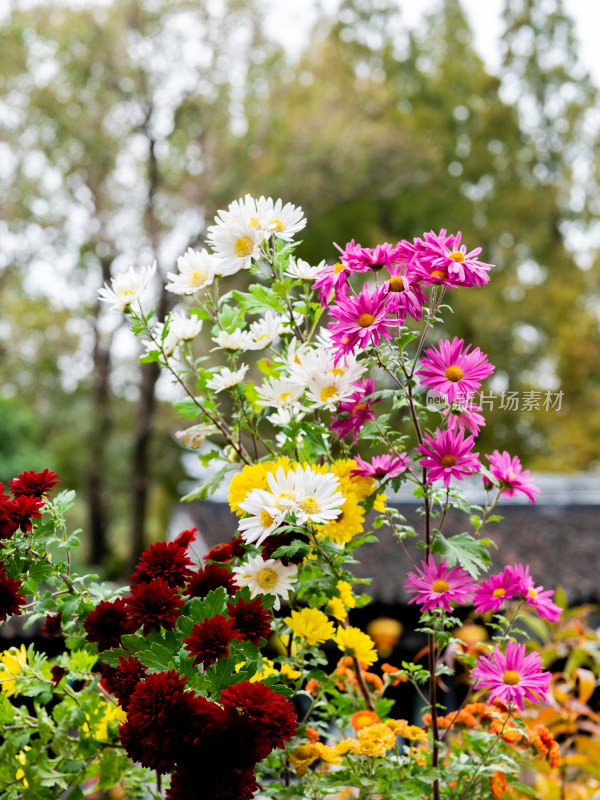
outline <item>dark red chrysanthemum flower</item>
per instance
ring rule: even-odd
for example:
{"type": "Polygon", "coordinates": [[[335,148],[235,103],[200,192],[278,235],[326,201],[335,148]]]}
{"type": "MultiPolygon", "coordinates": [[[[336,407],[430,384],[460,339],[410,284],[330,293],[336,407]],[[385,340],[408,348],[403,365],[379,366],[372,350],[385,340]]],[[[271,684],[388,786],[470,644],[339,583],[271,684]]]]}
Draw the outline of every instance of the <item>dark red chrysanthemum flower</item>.
{"type": "Polygon", "coordinates": [[[229,646],[234,639],[239,638],[234,626],[233,620],[228,619],[219,613],[211,618],[199,623],[194,624],[191,634],[188,638],[183,639],[187,649],[194,657],[194,665],[201,663],[205,666],[209,666],[222,657],[229,655],[229,646]]]}
{"type": "Polygon", "coordinates": [[[163,774],[174,770],[178,761],[194,762],[203,756],[201,747],[196,754],[193,744],[200,733],[210,742],[212,729],[222,724],[225,714],[218,705],[204,698],[195,696],[193,692],[185,690],[185,679],[173,670],[167,672],[159,672],[148,675],[136,687],[129,700],[127,721],[119,727],[121,740],[129,757],[147,768],[154,769],[163,774]]]}
{"type": "Polygon", "coordinates": [[[18,477],[9,482],[14,497],[25,495],[31,497],[41,498],[45,494],[53,490],[53,487],[60,482],[57,474],[51,470],[45,469],[41,472],[30,471],[21,473],[18,477]]]}
{"type": "Polygon", "coordinates": [[[62,612],[55,614],[47,614],[43,625],[40,632],[48,636],[57,636],[61,635],[61,630],[62,612]]]}
{"type": "Polygon", "coordinates": [[[204,568],[193,574],[189,581],[184,593],[192,597],[198,597],[203,598],[211,591],[220,587],[224,587],[230,596],[234,595],[239,588],[235,582],[234,576],[225,568],[210,564],[204,568]]]}
{"type": "Polygon", "coordinates": [[[132,695],[140,681],[144,679],[147,671],[137,658],[133,657],[124,658],[120,657],[118,666],[107,681],[107,687],[110,692],[114,694],[122,708],[127,711],[130,700],[132,695]]]}
{"type": "Polygon", "coordinates": [[[264,684],[245,681],[229,687],[221,693],[221,700],[226,710],[235,708],[243,715],[247,715],[257,725],[257,731],[268,740],[272,748],[284,748],[284,742],[290,740],[298,727],[298,722],[292,704],[264,684]]]}
{"type": "Polygon", "coordinates": [[[8,617],[13,615],[17,616],[21,614],[20,606],[25,603],[25,596],[19,593],[22,583],[20,580],[8,577],[2,567],[0,567],[0,622],[4,622],[8,617]]]}
{"type": "Polygon", "coordinates": [[[3,510],[3,517],[5,513],[12,524],[12,529],[11,533],[19,528],[24,532],[32,529],[32,519],[41,517],[40,509],[44,504],[44,500],[40,498],[25,496],[16,496],[3,510]]]}
{"type": "MultiPolygon", "coordinates": [[[[264,560],[267,560],[274,557],[273,554],[281,547],[288,546],[297,540],[307,544],[310,541],[307,535],[293,531],[279,534],[272,534],[263,542],[261,549],[261,554],[264,560]]],[[[305,553],[303,554],[297,554],[291,557],[277,557],[285,566],[302,563],[305,558],[305,553]]]]}
{"type": "Polygon", "coordinates": [[[178,593],[176,588],[171,588],[162,578],[156,578],[147,583],[140,583],[131,587],[131,595],[126,601],[130,617],[136,628],[143,627],[142,635],[147,636],[151,630],[163,628],[170,630],[174,628],[176,620],[181,614],[181,608],[185,603],[178,593]]]}
{"type": "Polygon", "coordinates": [[[204,557],[204,561],[226,562],[235,557],[240,557],[244,555],[246,551],[244,543],[240,536],[235,535],[229,542],[215,545],[210,549],[204,557]]]}
{"type": "Polygon", "coordinates": [[[240,598],[236,603],[230,602],[227,606],[228,613],[233,622],[233,628],[240,639],[248,641],[258,646],[261,639],[267,639],[271,633],[270,622],[274,618],[263,608],[261,596],[247,602],[240,598]]]}
{"type": "Polygon", "coordinates": [[[119,647],[121,646],[121,635],[134,633],[138,627],[130,616],[126,601],[120,598],[111,601],[101,601],[94,610],[89,613],[83,624],[88,642],[96,642],[99,651],[119,647]]]}
{"type": "Polygon", "coordinates": [[[254,775],[253,767],[242,770],[232,769],[230,757],[228,753],[228,762],[221,765],[219,770],[214,767],[203,773],[200,781],[196,764],[182,765],[172,777],[171,785],[166,796],[166,800],[211,800],[251,800],[258,788],[254,775]]]}
{"type": "Polygon", "coordinates": [[[53,665],[50,670],[52,681],[54,684],[56,688],[66,673],[68,671],[64,667],[57,665],[53,665]]]}
{"type": "Polygon", "coordinates": [[[191,543],[195,540],[197,531],[197,527],[193,527],[182,531],[177,535],[173,541],[173,543],[184,549],[187,549],[191,543]]]}
{"type": "Polygon", "coordinates": [[[193,564],[182,547],[173,542],[167,543],[159,541],[143,552],[135,571],[130,577],[132,584],[148,583],[155,578],[161,578],[171,587],[179,587],[184,586],[192,574],[190,568],[193,564]]]}

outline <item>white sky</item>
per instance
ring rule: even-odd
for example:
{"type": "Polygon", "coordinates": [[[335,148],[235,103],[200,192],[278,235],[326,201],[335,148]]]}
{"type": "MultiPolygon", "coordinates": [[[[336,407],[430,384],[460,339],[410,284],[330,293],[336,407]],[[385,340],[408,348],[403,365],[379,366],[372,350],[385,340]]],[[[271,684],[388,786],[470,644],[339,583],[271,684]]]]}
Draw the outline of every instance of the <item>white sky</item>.
{"type": "MultiPolygon", "coordinates": [[[[497,70],[500,58],[498,40],[501,31],[500,14],[503,0],[462,0],[462,5],[470,19],[475,38],[475,46],[491,72],[497,70]]],[[[300,47],[314,17],[315,0],[265,0],[265,4],[270,13],[269,31],[293,51],[300,47]]],[[[576,27],[576,34],[580,42],[580,56],[582,64],[594,77],[596,84],[600,86],[600,51],[598,47],[598,32],[600,28],[600,0],[563,0],[566,11],[573,17],[576,27]]],[[[425,12],[438,6],[438,0],[397,0],[401,8],[407,25],[415,27],[425,12]]],[[[320,0],[322,6],[329,11],[337,5],[337,0],[320,0]]]]}

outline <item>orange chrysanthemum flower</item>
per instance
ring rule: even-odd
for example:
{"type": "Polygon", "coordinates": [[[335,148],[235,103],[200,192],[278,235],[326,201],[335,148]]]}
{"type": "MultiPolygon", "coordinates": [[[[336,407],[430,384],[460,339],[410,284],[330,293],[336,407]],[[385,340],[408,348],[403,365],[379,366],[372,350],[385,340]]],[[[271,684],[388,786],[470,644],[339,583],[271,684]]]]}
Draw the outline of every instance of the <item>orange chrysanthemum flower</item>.
{"type": "Polygon", "coordinates": [[[506,792],[507,782],[505,774],[501,771],[497,771],[490,777],[490,787],[493,798],[502,798],[506,792]]]}
{"type": "Polygon", "coordinates": [[[369,726],[380,722],[380,719],[376,713],[367,709],[364,709],[353,714],[350,720],[351,726],[357,731],[369,726]]]}

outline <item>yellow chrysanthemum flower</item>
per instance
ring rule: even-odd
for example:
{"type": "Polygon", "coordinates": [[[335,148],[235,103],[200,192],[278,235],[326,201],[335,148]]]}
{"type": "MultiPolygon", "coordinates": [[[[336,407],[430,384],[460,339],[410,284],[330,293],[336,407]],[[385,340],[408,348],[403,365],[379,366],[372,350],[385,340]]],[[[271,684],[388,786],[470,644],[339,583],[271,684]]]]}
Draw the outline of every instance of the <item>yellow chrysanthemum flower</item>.
{"type": "Polygon", "coordinates": [[[389,719],[384,723],[392,732],[396,736],[401,736],[412,741],[417,741],[427,743],[428,741],[428,735],[423,729],[418,726],[409,724],[407,720],[401,720],[389,719]]]}
{"type": "Polygon", "coordinates": [[[326,524],[317,526],[317,530],[319,537],[326,537],[340,546],[348,542],[355,536],[363,532],[364,528],[364,510],[353,493],[348,493],[344,492],[345,501],[337,518],[331,521],[326,524]]]}
{"type": "Polygon", "coordinates": [[[359,730],[357,734],[360,744],[360,748],[358,752],[363,755],[374,757],[375,756],[384,756],[388,750],[394,747],[396,743],[396,737],[386,725],[382,724],[373,724],[359,730]]]}
{"type": "Polygon", "coordinates": [[[105,704],[105,707],[99,707],[94,713],[94,718],[90,717],[86,712],[86,718],[87,722],[83,723],[82,730],[87,733],[91,733],[92,737],[99,740],[106,740],[109,738],[108,733],[108,726],[110,722],[124,722],[127,718],[127,714],[119,705],[105,704]]]}
{"type": "Polygon", "coordinates": [[[335,640],[337,645],[344,654],[355,657],[369,665],[375,663],[378,659],[374,643],[369,636],[356,627],[349,626],[348,628],[339,627],[335,640]]]}
{"type": "Polygon", "coordinates": [[[328,600],[327,608],[329,615],[342,622],[346,619],[347,614],[346,607],[342,601],[339,597],[335,597],[328,600]]]}
{"type": "Polygon", "coordinates": [[[349,493],[354,494],[358,501],[362,501],[374,491],[376,487],[375,481],[370,476],[356,475],[352,475],[352,470],[357,469],[357,464],[355,460],[351,459],[341,459],[333,462],[329,470],[338,477],[340,481],[340,488],[345,497],[349,493]]]}
{"type": "MultiPolygon", "coordinates": [[[[17,781],[21,780],[24,787],[28,789],[29,784],[25,776],[24,770],[21,767],[16,770],[15,778],[17,781]]],[[[15,757],[20,764],[24,766],[26,763],[26,752],[32,749],[28,746],[25,746],[15,757]]]]}
{"type": "Polygon", "coordinates": [[[340,597],[340,598],[347,608],[354,608],[356,604],[355,598],[352,593],[352,588],[351,584],[345,581],[339,580],[336,585],[336,588],[340,597]]]}
{"type": "Polygon", "coordinates": [[[315,745],[318,749],[319,753],[319,758],[323,761],[327,763],[334,764],[341,764],[341,757],[335,748],[329,747],[324,744],[320,742],[316,742],[315,745]]]}
{"type": "Polygon", "coordinates": [[[335,745],[334,749],[338,755],[342,756],[350,752],[357,753],[360,746],[359,740],[351,738],[353,739],[346,739],[339,742],[335,745]]]}
{"type": "Polygon", "coordinates": [[[230,483],[228,500],[231,510],[239,516],[243,515],[245,512],[239,507],[239,503],[243,501],[249,492],[255,489],[268,490],[267,473],[275,473],[279,466],[283,466],[286,470],[290,468],[290,459],[284,456],[274,461],[265,462],[249,465],[245,465],[242,470],[233,477],[230,483]]]}
{"type": "Polygon", "coordinates": [[[305,608],[300,611],[292,611],[290,617],[285,618],[285,622],[292,630],[295,635],[307,641],[309,645],[314,645],[335,637],[335,630],[333,625],[322,611],[312,608],[305,608]]]}
{"type": "MultiPolygon", "coordinates": [[[[274,674],[278,674],[278,671],[273,661],[264,657],[263,656],[262,664],[264,668],[249,679],[250,682],[259,682],[274,674]]],[[[237,673],[245,666],[246,662],[244,661],[235,665],[235,672],[237,673]]]]}
{"type": "Polygon", "coordinates": [[[0,670],[0,686],[7,696],[16,695],[20,693],[20,689],[16,689],[14,678],[19,675],[27,664],[27,649],[23,643],[20,648],[12,647],[8,650],[4,651],[0,656],[0,664],[4,668],[0,670]]]}
{"type": "Polygon", "coordinates": [[[385,493],[377,494],[375,501],[373,505],[373,510],[374,510],[380,513],[385,513],[386,509],[386,505],[385,500],[386,502],[387,497],[385,493]]]}
{"type": "Polygon", "coordinates": [[[290,762],[298,774],[303,774],[308,766],[318,759],[320,756],[319,749],[315,743],[310,742],[301,744],[289,752],[289,758],[290,762]]]}
{"type": "Polygon", "coordinates": [[[287,678],[291,680],[296,680],[301,677],[301,672],[294,669],[288,664],[282,664],[280,669],[280,673],[282,677],[287,678]]]}

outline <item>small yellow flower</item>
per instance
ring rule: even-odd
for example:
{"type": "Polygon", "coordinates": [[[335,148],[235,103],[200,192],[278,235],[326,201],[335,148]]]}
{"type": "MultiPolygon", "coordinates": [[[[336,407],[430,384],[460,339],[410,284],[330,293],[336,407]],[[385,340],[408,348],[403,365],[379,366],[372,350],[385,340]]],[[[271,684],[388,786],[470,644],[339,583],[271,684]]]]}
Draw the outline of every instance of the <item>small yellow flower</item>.
{"type": "Polygon", "coordinates": [[[308,766],[318,759],[320,756],[319,749],[315,743],[310,742],[301,744],[289,752],[289,759],[298,774],[303,774],[308,766]]]}
{"type": "Polygon", "coordinates": [[[354,494],[358,501],[362,501],[371,494],[375,489],[375,482],[371,477],[360,475],[353,475],[352,472],[358,466],[356,461],[352,459],[342,459],[334,462],[331,466],[331,472],[337,476],[340,482],[340,488],[345,497],[349,493],[354,494]]]}
{"type": "Polygon", "coordinates": [[[337,752],[336,748],[329,747],[325,745],[320,742],[316,742],[315,745],[318,749],[319,753],[319,758],[323,761],[327,763],[334,764],[341,764],[341,755],[337,752]]]}
{"type": "Polygon", "coordinates": [[[338,597],[334,597],[328,601],[327,607],[329,615],[332,616],[339,621],[342,622],[346,619],[346,608],[342,600],[338,597]]]}
{"type": "MultiPolygon", "coordinates": [[[[22,765],[26,765],[26,757],[25,753],[31,749],[29,746],[25,746],[15,757],[18,762],[22,765]]],[[[29,783],[25,777],[25,773],[22,768],[18,768],[14,778],[17,780],[21,780],[25,788],[29,788],[29,783]]]]}
{"type": "Polygon", "coordinates": [[[306,640],[309,645],[314,645],[325,641],[334,638],[335,632],[333,624],[328,620],[326,615],[318,609],[309,608],[305,608],[300,611],[291,611],[291,617],[287,617],[284,621],[292,630],[295,635],[306,640]]]}
{"type": "Polygon", "coordinates": [[[378,659],[374,644],[370,637],[355,627],[350,626],[346,628],[339,627],[335,640],[339,648],[347,655],[353,656],[364,662],[369,666],[376,662],[378,659]]]}
{"type": "Polygon", "coordinates": [[[336,585],[336,588],[339,594],[340,598],[343,602],[347,608],[354,608],[356,604],[355,599],[352,593],[352,589],[351,584],[345,581],[339,580],[336,585]]]}
{"type": "Polygon", "coordinates": [[[336,744],[334,749],[338,755],[342,756],[350,752],[357,753],[360,746],[359,740],[355,739],[351,738],[351,739],[342,740],[336,744]]]}
{"type": "Polygon", "coordinates": [[[388,750],[395,746],[396,742],[396,737],[386,725],[382,724],[374,724],[363,728],[358,731],[358,737],[360,744],[359,754],[371,756],[384,756],[388,750]]]}
{"type": "Polygon", "coordinates": [[[290,680],[296,680],[302,676],[300,672],[294,669],[288,664],[282,664],[280,669],[280,673],[282,677],[287,678],[290,680]]]}
{"type": "Polygon", "coordinates": [[[392,732],[395,736],[401,736],[412,741],[417,741],[427,743],[428,741],[428,735],[423,729],[418,726],[409,724],[407,720],[401,720],[389,719],[384,723],[392,732]]]}
{"type": "Polygon", "coordinates": [[[0,670],[0,686],[7,696],[16,695],[20,693],[20,689],[16,689],[16,682],[12,679],[19,675],[27,664],[27,651],[24,644],[21,644],[20,648],[12,647],[0,654],[0,665],[5,668],[0,670]]]}
{"type": "MultiPolygon", "coordinates": [[[[258,682],[262,681],[271,675],[279,673],[278,672],[273,661],[263,657],[263,669],[249,679],[250,682],[258,682]]],[[[246,662],[244,661],[235,665],[235,672],[238,672],[245,666],[246,662]]]]}
{"type": "Polygon", "coordinates": [[[385,513],[386,509],[386,504],[385,502],[387,498],[386,493],[382,493],[377,495],[375,501],[373,505],[373,509],[378,512],[385,513]]]}
{"type": "Polygon", "coordinates": [[[82,730],[87,733],[91,733],[92,738],[99,740],[106,740],[109,738],[108,731],[108,725],[112,722],[124,722],[127,718],[127,714],[120,706],[106,703],[103,707],[99,707],[94,713],[94,719],[91,718],[89,714],[85,714],[87,722],[83,723],[82,730]]]}
{"type": "Polygon", "coordinates": [[[345,501],[342,507],[341,514],[335,519],[325,524],[317,526],[317,530],[319,537],[326,537],[340,546],[348,542],[355,536],[364,531],[364,510],[359,504],[355,495],[350,492],[344,492],[345,501]]]}

